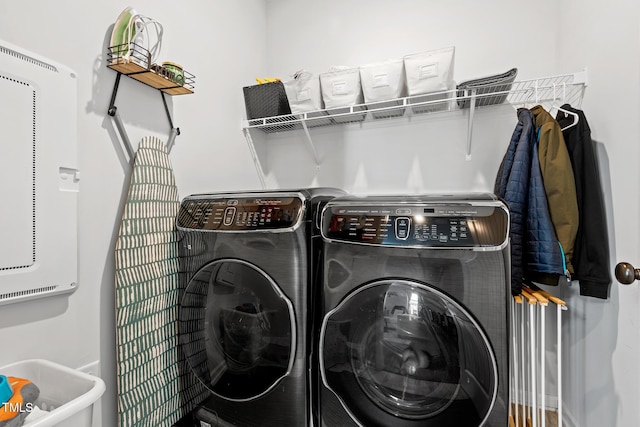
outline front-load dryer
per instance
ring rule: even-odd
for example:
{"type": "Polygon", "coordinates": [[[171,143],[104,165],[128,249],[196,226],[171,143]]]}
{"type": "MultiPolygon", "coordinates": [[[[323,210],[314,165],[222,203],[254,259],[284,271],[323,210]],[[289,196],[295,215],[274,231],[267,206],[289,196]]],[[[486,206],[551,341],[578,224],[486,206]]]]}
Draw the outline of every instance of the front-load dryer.
{"type": "Polygon", "coordinates": [[[322,246],[319,231],[318,208],[335,196],[343,193],[338,190],[318,188],[288,191],[254,192],[193,195],[183,199],[177,221],[179,237],[180,280],[186,287],[180,306],[179,321],[179,342],[192,372],[210,392],[208,398],[193,413],[195,425],[226,426],[305,426],[311,423],[312,412],[310,399],[311,369],[309,358],[311,347],[311,323],[314,292],[312,288],[319,263],[318,252],[322,246]]]}
{"type": "Polygon", "coordinates": [[[508,425],[508,376],[509,214],[505,205],[488,193],[462,196],[344,197],[333,199],[322,209],[321,230],[324,243],[323,313],[318,341],[320,377],[318,392],[322,426],[409,427],[503,427],[508,425]]]}

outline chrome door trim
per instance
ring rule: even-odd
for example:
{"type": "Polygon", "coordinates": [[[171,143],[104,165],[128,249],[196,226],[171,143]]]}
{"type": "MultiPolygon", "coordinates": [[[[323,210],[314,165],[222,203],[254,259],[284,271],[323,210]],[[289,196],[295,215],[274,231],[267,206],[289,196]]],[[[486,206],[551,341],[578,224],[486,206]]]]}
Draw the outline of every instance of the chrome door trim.
{"type": "Polygon", "coordinates": [[[319,353],[319,361],[320,369],[323,385],[334,394],[350,417],[359,427],[366,427],[358,421],[343,400],[328,384],[325,371],[324,360],[324,346],[326,330],[328,319],[334,313],[338,311],[350,300],[365,290],[382,285],[400,282],[409,284],[420,288],[425,291],[434,293],[446,301],[450,301],[456,304],[458,309],[464,313],[479,333],[489,353],[493,369],[494,385],[492,392],[492,399],[485,415],[479,425],[483,425],[487,420],[493,410],[498,394],[498,388],[499,382],[497,360],[492,346],[483,329],[472,315],[465,308],[462,304],[457,302],[450,296],[435,288],[414,280],[401,278],[393,279],[380,278],[370,283],[355,288],[341,301],[332,309],[324,315],[320,334],[319,353]]]}
{"type": "Polygon", "coordinates": [[[271,286],[276,292],[287,304],[291,327],[292,327],[291,348],[288,365],[286,372],[271,384],[266,390],[259,394],[246,399],[235,399],[226,397],[219,394],[210,389],[209,386],[202,381],[199,376],[195,376],[212,394],[227,401],[238,402],[246,402],[255,400],[265,395],[275,388],[283,379],[291,374],[295,360],[295,356],[297,351],[297,330],[294,307],[291,301],[282,291],[276,282],[262,269],[254,264],[244,260],[236,258],[222,258],[211,261],[197,271],[199,272],[204,268],[213,264],[228,262],[235,262],[246,266],[255,270],[268,280],[271,286]]]}

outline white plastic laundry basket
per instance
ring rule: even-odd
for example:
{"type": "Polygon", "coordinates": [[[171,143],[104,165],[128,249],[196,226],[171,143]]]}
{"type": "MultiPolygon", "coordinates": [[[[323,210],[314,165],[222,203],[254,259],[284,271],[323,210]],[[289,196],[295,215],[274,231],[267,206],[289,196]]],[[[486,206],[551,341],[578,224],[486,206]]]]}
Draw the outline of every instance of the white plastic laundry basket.
{"type": "Polygon", "coordinates": [[[31,359],[0,367],[0,374],[27,379],[34,383],[41,391],[36,403],[37,408],[48,412],[42,416],[33,420],[27,417],[24,427],[88,427],[92,426],[93,405],[105,391],[105,384],[102,379],[46,360],[38,359],[31,359]]]}

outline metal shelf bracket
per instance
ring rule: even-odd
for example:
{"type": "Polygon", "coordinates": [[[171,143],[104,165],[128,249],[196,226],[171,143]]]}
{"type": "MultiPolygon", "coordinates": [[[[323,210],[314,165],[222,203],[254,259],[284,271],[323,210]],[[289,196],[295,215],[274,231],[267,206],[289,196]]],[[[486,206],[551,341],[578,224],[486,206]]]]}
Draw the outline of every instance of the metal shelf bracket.
{"type": "Polygon", "coordinates": [[[306,137],[306,141],[308,145],[315,162],[316,168],[318,171],[320,168],[320,164],[318,156],[311,136],[306,122],[307,116],[306,112],[304,115],[304,121],[303,119],[302,124],[306,137]]]}
{"type": "MultiPolygon", "coordinates": [[[[135,155],[135,151],[131,143],[116,105],[115,103],[122,73],[117,72],[117,74],[112,93],[108,110],[108,115],[112,117],[114,121],[124,147],[130,162],[132,161],[135,155]]],[[[166,144],[167,152],[169,154],[175,143],[175,139],[177,135],[180,135],[180,129],[174,126],[166,100],[164,92],[160,92],[171,130],[166,144]]]]}
{"type": "Polygon", "coordinates": [[[249,128],[243,126],[243,130],[245,137],[245,139],[248,145],[251,156],[262,187],[262,189],[266,189],[266,184],[264,172],[260,163],[251,135],[249,128]]]}
{"type": "Polygon", "coordinates": [[[473,124],[476,106],[476,98],[477,90],[473,89],[471,92],[470,101],[470,106],[468,119],[467,140],[466,159],[467,161],[471,160],[471,149],[473,128],[473,124]]]}

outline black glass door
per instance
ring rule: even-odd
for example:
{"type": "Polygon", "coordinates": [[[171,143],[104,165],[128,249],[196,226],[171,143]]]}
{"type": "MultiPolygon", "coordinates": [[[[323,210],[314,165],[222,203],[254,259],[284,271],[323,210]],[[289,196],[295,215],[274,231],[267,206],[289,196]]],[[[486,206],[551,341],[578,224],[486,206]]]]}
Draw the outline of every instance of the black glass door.
{"type": "Polygon", "coordinates": [[[180,342],[193,372],[211,391],[222,398],[241,401],[259,397],[277,385],[279,381],[290,373],[295,352],[295,318],[292,304],[270,277],[257,267],[243,261],[229,259],[214,261],[197,272],[187,286],[180,310],[180,342]]]}
{"type": "Polygon", "coordinates": [[[494,402],[497,389],[497,371],[492,349],[484,333],[471,314],[449,296],[428,285],[406,280],[385,280],[363,286],[350,294],[333,310],[325,316],[322,327],[321,346],[321,371],[323,382],[339,399],[347,410],[361,425],[382,426],[396,419],[398,425],[438,426],[453,422],[457,427],[478,426],[488,414],[494,402]]]}

